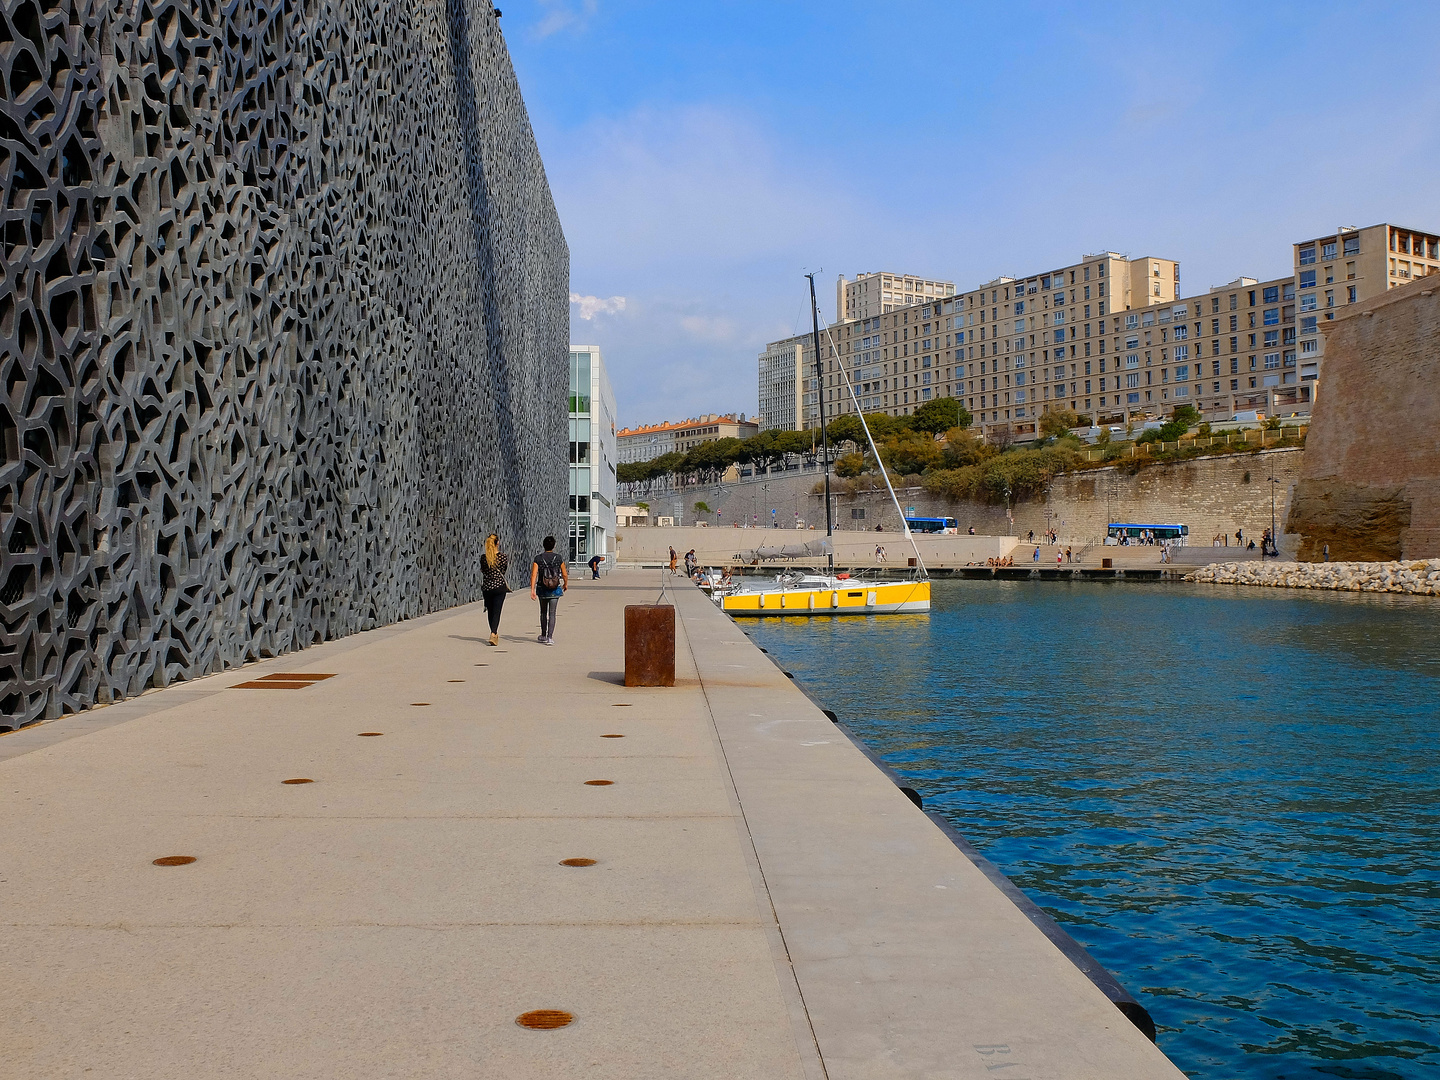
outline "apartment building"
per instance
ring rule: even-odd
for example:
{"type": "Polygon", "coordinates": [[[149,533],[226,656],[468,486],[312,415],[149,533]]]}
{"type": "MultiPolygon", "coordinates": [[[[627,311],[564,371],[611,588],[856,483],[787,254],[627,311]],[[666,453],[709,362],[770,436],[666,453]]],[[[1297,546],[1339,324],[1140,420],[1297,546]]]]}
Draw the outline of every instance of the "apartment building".
{"type": "Polygon", "coordinates": [[[817,427],[820,395],[825,394],[827,417],[855,411],[837,365],[842,365],[854,384],[861,411],[907,415],[922,403],[940,396],[958,397],[986,435],[1003,433],[1015,438],[1031,438],[1044,400],[1041,389],[1041,370],[1048,383],[1057,361],[1065,360],[1066,386],[1073,380],[1077,403],[1089,397],[1089,409],[1108,408],[1112,396],[1124,402],[1125,390],[1110,394],[1110,372],[1115,371],[1120,359],[1114,353],[1124,312],[1175,304],[1179,285],[1178,261],[1155,257],[1132,259],[1109,251],[1045,274],[999,278],[971,291],[832,326],[822,339],[824,386],[817,384],[809,341],[801,340],[804,381],[801,401],[801,428],[817,427]],[[1086,357],[1092,374],[1088,394],[1083,391],[1086,357]],[[1101,384],[1098,365],[1103,354],[1108,378],[1101,384]],[[1075,359],[1075,379],[1068,378],[1069,361],[1075,359]]]}
{"type": "Polygon", "coordinates": [[[704,442],[727,438],[748,439],[760,431],[759,417],[748,421],[744,414],[708,414],[675,423],[669,422],[623,429],[616,434],[618,460],[622,463],[643,462],[673,452],[684,452],[704,442]]]}
{"type": "Polygon", "coordinates": [[[768,344],[759,359],[759,412],[769,428],[795,431],[800,427],[802,374],[800,370],[804,336],[796,336],[768,344]]]}
{"type": "Polygon", "coordinates": [[[821,394],[829,417],[854,410],[841,373],[849,373],[862,411],[904,415],[937,396],[959,398],[985,437],[1024,440],[1035,437],[1040,415],[1065,408],[1107,424],[1163,417],[1186,403],[1214,422],[1251,409],[1269,415],[1310,412],[1321,376],[1325,326],[1336,308],[1359,302],[1419,277],[1440,273],[1440,236],[1386,223],[1363,228],[1347,228],[1293,245],[1293,273],[1269,281],[1243,277],[1200,294],[1180,296],[1178,261],[1152,257],[1132,259],[1107,251],[1047,274],[998,278],[970,292],[879,310],[840,294],[858,316],[832,324],[822,336],[823,378],[817,381],[809,334],[786,341],[799,354],[798,428],[817,427],[821,394]]]}
{"type": "Polygon", "coordinates": [[[1317,381],[1324,352],[1324,328],[1334,318],[1336,309],[1374,297],[1414,279],[1440,273],[1440,235],[1385,223],[1361,228],[1343,227],[1330,234],[1294,244],[1294,278],[1298,299],[1299,372],[1302,382],[1317,381]]]}
{"type": "Polygon", "coordinates": [[[836,308],[836,322],[868,319],[902,307],[912,306],[955,294],[955,283],[925,278],[920,276],[885,272],[860,274],[850,282],[843,275],[837,279],[836,308]]]}

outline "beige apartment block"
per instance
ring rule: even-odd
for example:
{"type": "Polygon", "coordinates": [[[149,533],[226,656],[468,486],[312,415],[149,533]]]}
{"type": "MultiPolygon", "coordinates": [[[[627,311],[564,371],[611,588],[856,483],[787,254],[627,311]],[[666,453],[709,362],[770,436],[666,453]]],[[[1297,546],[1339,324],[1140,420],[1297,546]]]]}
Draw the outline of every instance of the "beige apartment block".
{"type": "Polygon", "coordinates": [[[1178,261],[1150,257],[1131,259],[1108,251],[1047,274],[998,278],[977,289],[897,307],[882,292],[849,291],[875,274],[842,285],[838,300],[854,316],[836,321],[822,336],[823,376],[817,380],[809,334],[784,341],[785,371],[797,385],[794,428],[817,427],[822,393],[828,417],[854,411],[840,368],[850,375],[862,411],[905,415],[934,397],[957,397],[986,438],[1023,441],[1037,436],[1039,418],[1051,410],[1072,410],[1101,424],[1127,424],[1166,417],[1181,405],[1192,405],[1210,422],[1253,411],[1268,416],[1310,413],[1321,377],[1324,326],[1341,309],[1440,270],[1440,235],[1382,223],[1364,228],[1347,228],[1293,245],[1293,273],[1270,281],[1244,277],[1197,295],[1180,295],[1178,261]]]}
{"type": "Polygon", "coordinates": [[[1020,278],[1002,277],[971,291],[832,326],[822,341],[825,365],[824,386],[817,385],[810,342],[801,339],[804,382],[801,405],[801,428],[818,426],[819,396],[825,394],[827,417],[855,411],[836,364],[843,364],[855,385],[861,411],[905,415],[934,397],[956,396],[987,435],[1033,438],[1042,400],[1038,375],[1062,358],[1075,361],[1076,400],[1083,400],[1085,360],[1090,358],[1092,409],[1101,397],[1098,363],[1103,354],[1109,372],[1119,362],[1112,350],[1103,352],[1119,333],[1124,311],[1175,304],[1180,268],[1175,260],[1152,257],[1133,259],[1107,251],[1053,272],[1020,278]]]}
{"type": "Polygon", "coordinates": [[[1336,310],[1370,299],[1414,279],[1440,273],[1440,236],[1386,223],[1362,228],[1343,227],[1330,234],[1294,244],[1294,278],[1298,299],[1299,372],[1302,384],[1318,380],[1324,352],[1323,328],[1335,318],[1336,310]]]}
{"type": "Polygon", "coordinates": [[[618,459],[622,463],[647,461],[671,452],[685,452],[701,443],[728,438],[748,439],[759,432],[760,426],[757,420],[747,420],[745,414],[707,414],[675,423],[665,423],[622,429],[616,435],[618,459]]]}
{"type": "Polygon", "coordinates": [[[874,272],[859,275],[850,282],[843,275],[837,279],[836,322],[842,322],[866,319],[900,308],[924,303],[956,294],[954,283],[905,274],[874,272]]]}

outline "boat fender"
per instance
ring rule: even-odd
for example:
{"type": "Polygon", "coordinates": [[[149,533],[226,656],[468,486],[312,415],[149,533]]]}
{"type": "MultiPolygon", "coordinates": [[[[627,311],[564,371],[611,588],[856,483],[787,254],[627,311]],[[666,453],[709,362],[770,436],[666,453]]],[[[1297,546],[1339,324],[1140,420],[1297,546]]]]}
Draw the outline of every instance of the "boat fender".
{"type": "Polygon", "coordinates": [[[837,580],[848,580],[851,575],[847,573],[840,573],[836,575],[837,580]]]}

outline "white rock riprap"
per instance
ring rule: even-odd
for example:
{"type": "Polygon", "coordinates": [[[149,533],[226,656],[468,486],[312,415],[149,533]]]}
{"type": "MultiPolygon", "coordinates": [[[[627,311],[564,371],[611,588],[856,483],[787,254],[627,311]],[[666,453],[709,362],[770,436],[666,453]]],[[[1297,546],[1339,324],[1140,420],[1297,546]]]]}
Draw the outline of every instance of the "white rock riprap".
{"type": "Polygon", "coordinates": [[[1287,562],[1235,562],[1211,564],[1186,575],[1183,580],[1194,582],[1351,591],[1401,593],[1421,595],[1440,595],[1440,559],[1410,561],[1305,563],[1287,562]]]}

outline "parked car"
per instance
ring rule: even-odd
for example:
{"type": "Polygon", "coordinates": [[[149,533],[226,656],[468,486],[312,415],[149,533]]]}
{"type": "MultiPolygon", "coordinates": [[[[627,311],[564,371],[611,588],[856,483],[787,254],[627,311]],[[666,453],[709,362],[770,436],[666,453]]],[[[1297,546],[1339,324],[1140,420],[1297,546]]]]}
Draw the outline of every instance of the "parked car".
{"type": "Polygon", "coordinates": [[[1257,411],[1246,411],[1234,413],[1230,419],[1232,422],[1240,422],[1257,423],[1263,421],[1265,413],[1257,411]]]}

